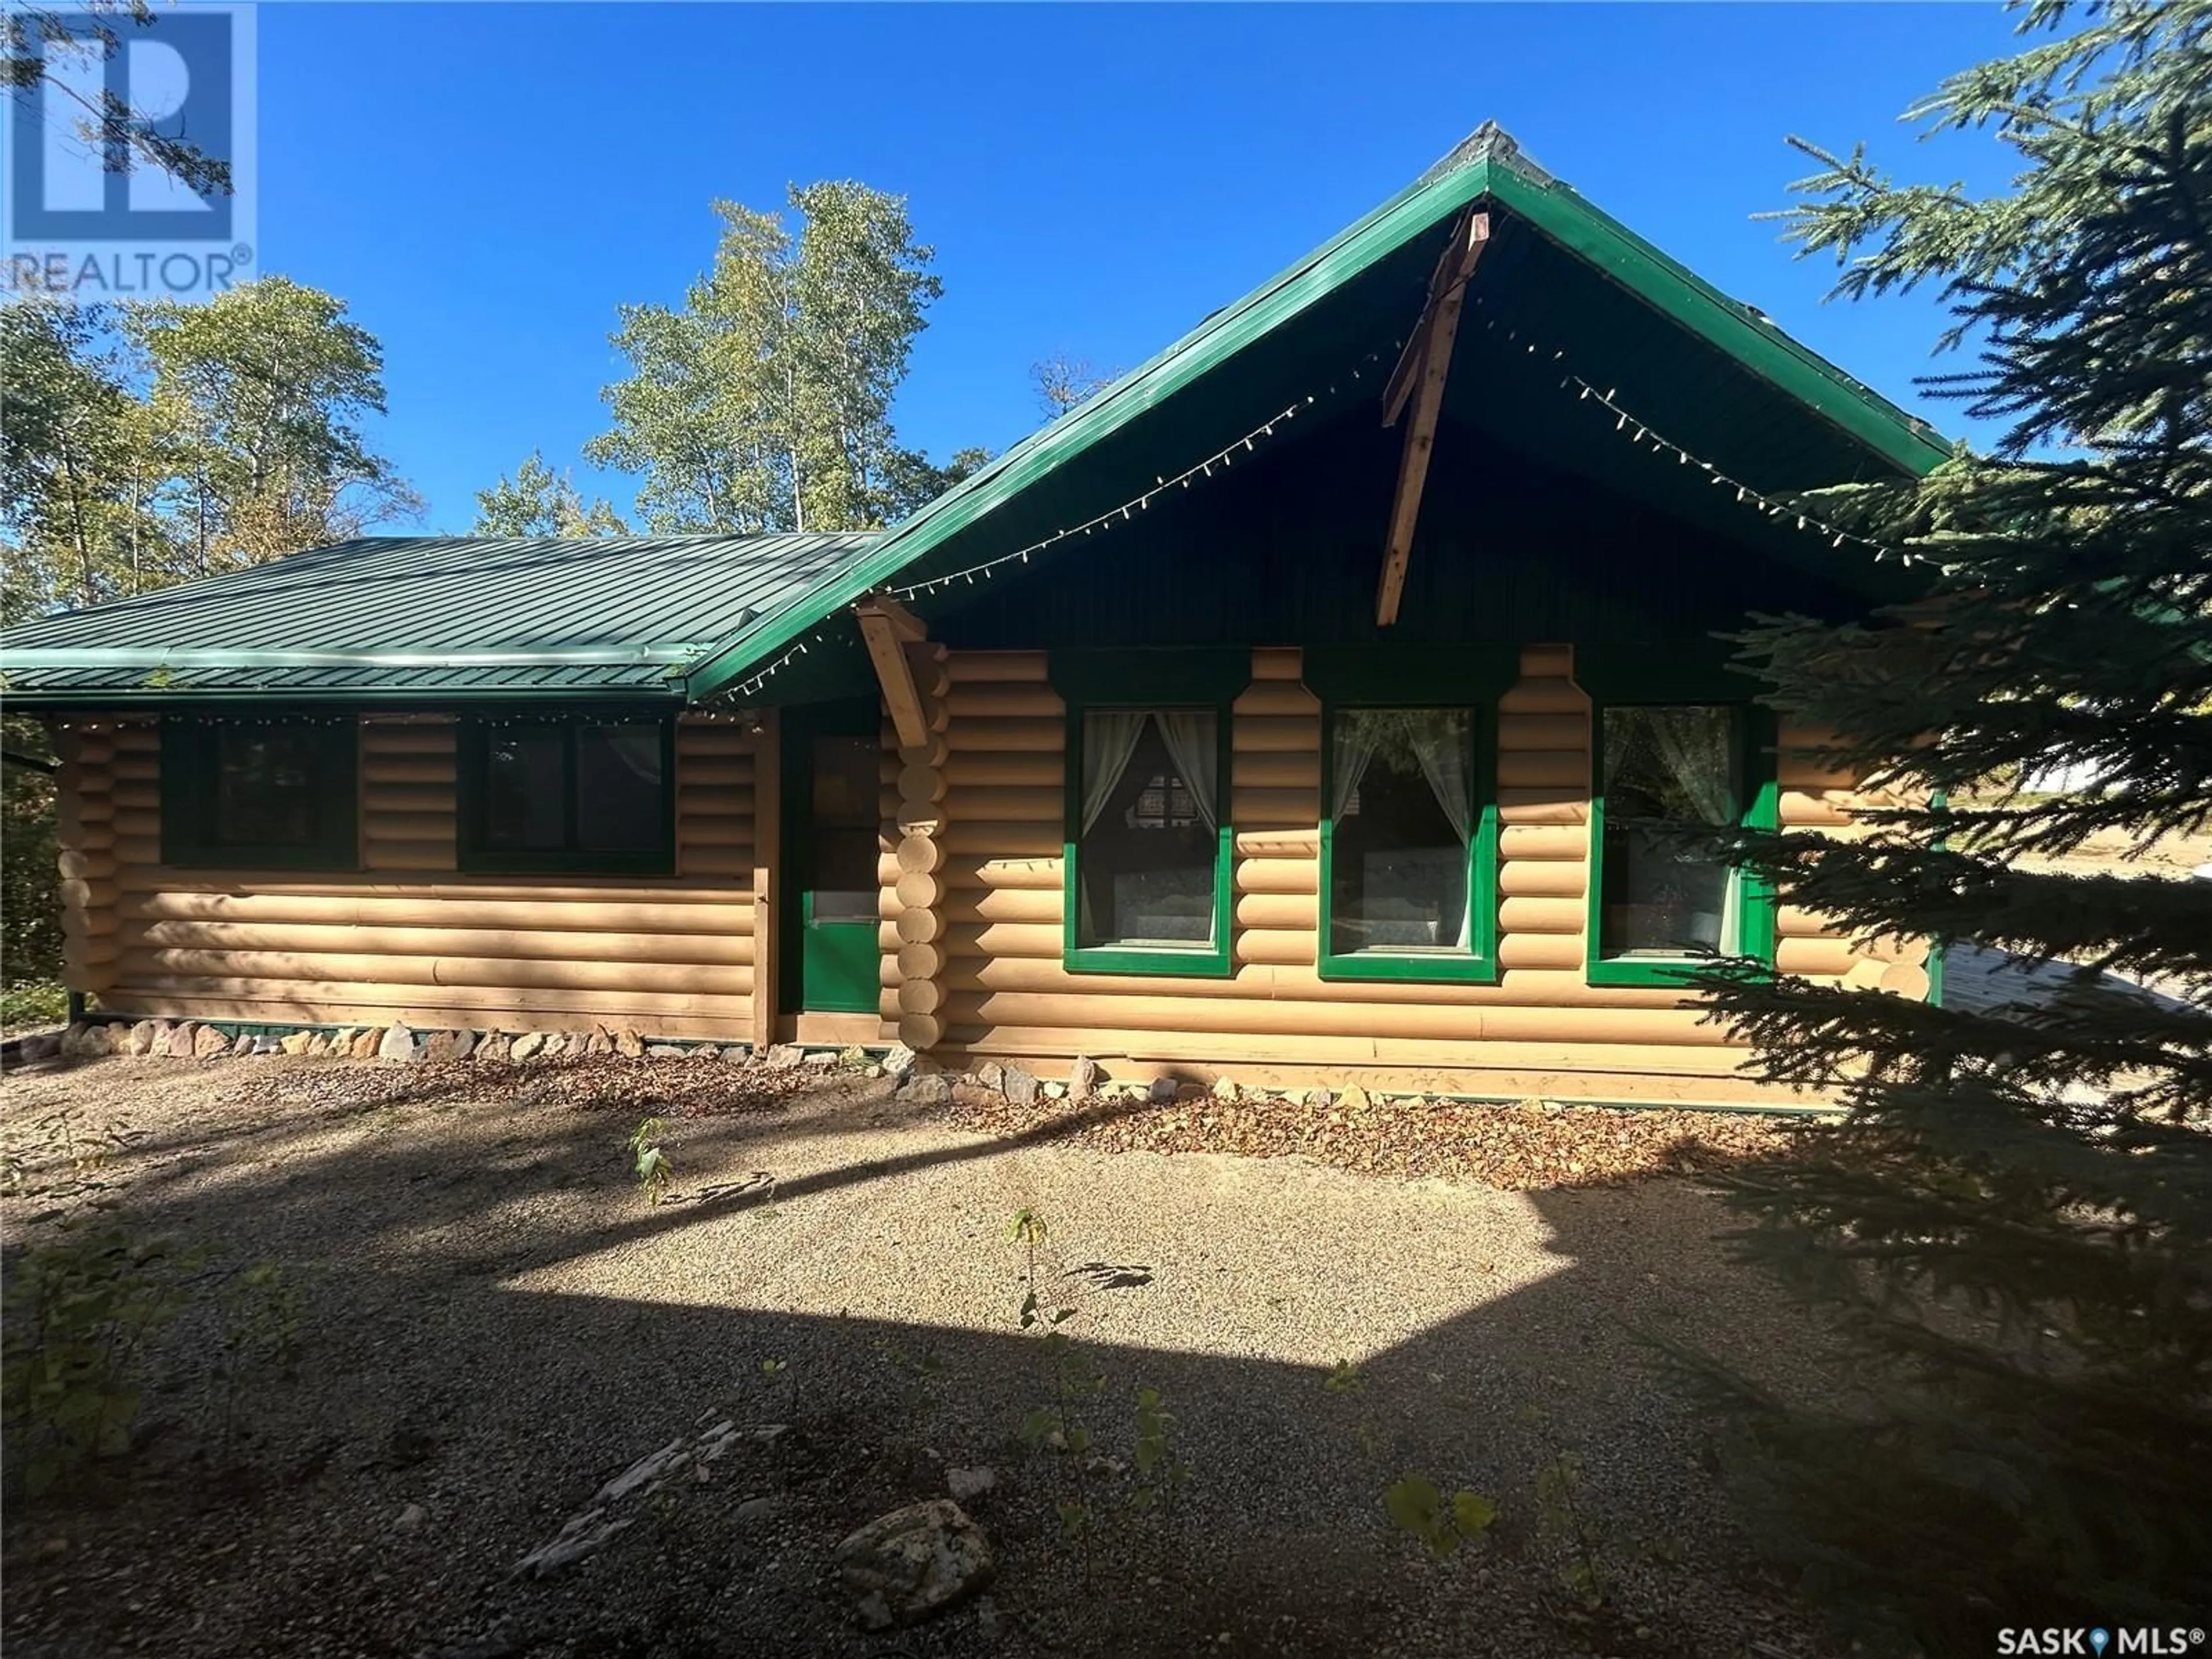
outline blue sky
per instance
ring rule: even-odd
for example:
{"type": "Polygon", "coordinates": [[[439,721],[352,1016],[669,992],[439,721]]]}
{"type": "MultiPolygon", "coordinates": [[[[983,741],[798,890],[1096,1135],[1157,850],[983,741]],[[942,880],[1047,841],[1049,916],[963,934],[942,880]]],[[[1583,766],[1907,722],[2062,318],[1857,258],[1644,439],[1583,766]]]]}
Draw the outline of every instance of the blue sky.
{"type": "Polygon", "coordinates": [[[712,254],[714,197],[777,205],[787,181],[848,176],[904,195],[945,284],[895,410],[902,439],[941,457],[971,442],[1000,449],[1039,423],[1028,366],[1054,352],[1130,367],[1397,190],[1486,118],[1498,118],[1542,165],[1715,283],[1889,395],[1958,432],[1960,412],[1915,394],[1939,320],[1925,301],[1822,305],[1832,269],[1793,259],[1754,212],[1780,205],[1803,167],[1785,133],[1842,147],[1864,137],[1901,172],[1996,185],[2004,159],[1986,138],[1917,145],[1895,114],[1948,72],[2008,49],[2009,19],[1984,5],[904,6],[268,3],[259,8],[260,234],[264,267],[338,294],[386,346],[391,414],[375,436],[429,502],[425,528],[465,530],[474,495],[535,447],[629,511],[635,482],[583,467],[577,451],[605,422],[599,390],[619,368],[605,341],[619,302],[675,300],[712,254]]]}

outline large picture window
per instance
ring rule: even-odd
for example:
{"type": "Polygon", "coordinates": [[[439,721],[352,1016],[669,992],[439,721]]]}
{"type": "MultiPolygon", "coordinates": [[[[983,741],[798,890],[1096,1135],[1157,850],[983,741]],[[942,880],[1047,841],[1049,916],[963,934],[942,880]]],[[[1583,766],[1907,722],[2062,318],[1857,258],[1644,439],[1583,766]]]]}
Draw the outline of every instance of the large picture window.
{"type": "Polygon", "coordinates": [[[1590,977],[1595,983],[1678,983],[1690,969],[1717,956],[1771,961],[1772,905],[1760,884],[1729,864],[1711,841],[1714,831],[1772,820],[1771,777],[1750,736],[1754,712],[1741,704],[1607,704],[1595,710],[1595,776],[1590,929],[1590,977]]]}
{"type": "Polygon", "coordinates": [[[1496,830],[1486,779],[1487,751],[1477,709],[1462,707],[1334,708],[1327,725],[1322,848],[1322,978],[1489,979],[1494,976],[1496,830]]]}
{"type": "Polygon", "coordinates": [[[664,874],[672,871],[673,726],[670,721],[580,719],[471,722],[464,726],[460,750],[460,866],[470,872],[526,873],[566,871],[664,874]]]}
{"type": "Polygon", "coordinates": [[[344,869],[358,865],[356,724],[350,719],[188,720],[173,717],[162,726],[162,838],[164,862],[185,867],[344,869]]]}

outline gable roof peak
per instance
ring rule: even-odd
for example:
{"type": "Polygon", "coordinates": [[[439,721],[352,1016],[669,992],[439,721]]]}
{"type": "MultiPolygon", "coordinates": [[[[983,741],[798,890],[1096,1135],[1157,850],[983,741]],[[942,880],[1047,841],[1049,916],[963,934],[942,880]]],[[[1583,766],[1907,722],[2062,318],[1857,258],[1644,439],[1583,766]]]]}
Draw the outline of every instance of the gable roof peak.
{"type": "Polygon", "coordinates": [[[1449,173],[1481,162],[1495,162],[1508,166],[1537,183],[1549,185],[1553,177],[1524,151],[1521,145],[1495,118],[1486,118],[1470,134],[1418,178],[1417,185],[1425,185],[1449,173]]]}

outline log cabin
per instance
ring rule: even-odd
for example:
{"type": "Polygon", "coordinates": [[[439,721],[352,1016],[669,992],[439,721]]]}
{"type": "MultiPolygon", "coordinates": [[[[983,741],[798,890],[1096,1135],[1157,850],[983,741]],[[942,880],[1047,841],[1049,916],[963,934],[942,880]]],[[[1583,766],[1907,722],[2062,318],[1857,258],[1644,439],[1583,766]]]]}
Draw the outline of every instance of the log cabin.
{"type": "Polygon", "coordinates": [[[1096,1064],[1104,1074],[1630,1103],[1778,1103],[1737,1073],[1742,1047],[1703,1015],[1686,976],[1716,958],[1911,998],[1934,994],[1924,945],[1844,939],[1673,833],[1683,823],[1848,827],[1860,795],[1729,662],[1728,635],[1754,611],[1850,619],[1913,591],[1914,574],[1804,504],[1811,488],[1923,474],[1948,453],[1940,436],[1635,235],[1486,126],[1403,191],[897,526],[874,533],[534,540],[364,539],[16,628],[4,638],[8,698],[58,728],[69,986],[105,1018],[193,1019],[244,1032],[383,1024],[511,1033],[622,1024],[659,1041],[908,1046],[929,1066],[1096,1064]]]}

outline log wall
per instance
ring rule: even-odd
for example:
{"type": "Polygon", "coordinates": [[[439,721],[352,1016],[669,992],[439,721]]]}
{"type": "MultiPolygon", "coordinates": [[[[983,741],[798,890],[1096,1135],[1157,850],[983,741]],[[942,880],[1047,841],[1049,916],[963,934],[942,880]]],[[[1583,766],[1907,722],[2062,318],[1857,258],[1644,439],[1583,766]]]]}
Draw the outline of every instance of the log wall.
{"type": "MultiPolygon", "coordinates": [[[[1743,1051],[1677,991],[1585,983],[1591,716],[1566,647],[1530,647],[1500,707],[1497,786],[1501,829],[1499,982],[1492,986],[1324,981],[1317,975],[1321,703],[1302,684],[1297,649],[1255,650],[1253,682],[1234,706],[1232,973],[1227,979],[1071,974],[1061,966],[1064,708],[1048,680],[1042,652],[954,653],[950,660],[939,970],[934,981],[947,1064],[987,1057],[1053,1063],[1085,1054],[1114,1070],[1279,1082],[1322,1074],[1405,1087],[1723,1100],[1756,1098],[1753,1085],[1733,1075],[1743,1051]]],[[[1802,914],[1784,914],[1781,966],[1814,977],[1912,990],[1911,950],[1866,957],[1802,914]]],[[[1781,767],[1785,823],[1847,823],[1848,781],[1823,776],[1789,733],[1781,767]]]]}
{"type": "Polygon", "coordinates": [[[755,739],[734,722],[684,720],[677,738],[676,872],[672,877],[477,876],[457,871],[453,722],[439,719],[364,720],[360,734],[361,869],[357,873],[180,870],[161,863],[159,729],[150,722],[73,720],[64,738],[63,874],[70,988],[95,993],[103,1009],[135,1016],[290,1023],[389,1023],[529,1030],[628,1024],[650,1035],[743,1039],[752,1034],[755,739]]]}
{"type": "MultiPolygon", "coordinates": [[[[1485,1093],[1712,1101],[1772,1098],[1734,1073],[1743,1051],[1676,991],[1585,983],[1591,719],[1567,647],[1529,647],[1498,710],[1500,980],[1494,986],[1322,981],[1317,973],[1321,714],[1294,648],[1256,649],[1252,682],[1234,707],[1232,968],[1227,979],[1069,974],[1062,965],[1064,711],[1039,651],[953,651],[912,647],[932,730],[927,744],[902,749],[886,727],[882,774],[880,1039],[900,1037],[949,1066],[998,1058],[1056,1066],[1088,1054],[1110,1075],[1342,1081],[1485,1093]]],[[[160,863],[159,730],[149,721],[76,720],[61,733],[63,889],[69,985],[133,1016],[544,1029],[622,1024],[672,1036],[756,1037],[754,918],[766,848],[755,837],[759,740],[735,723],[684,720],[678,737],[677,874],[665,878],[471,876],[457,872],[453,724],[444,719],[364,720],[361,736],[362,871],[340,874],[169,870],[160,863]]],[[[1778,965],[1817,979],[1921,997],[1929,985],[1923,943],[1838,939],[1818,917],[1786,907],[1778,917],[1778,965]]],[[[1815,733],[1784,730],[1778,769],[1783,824],[1850,834],[1851,780],[1820,769],[1815,733]]]]}

